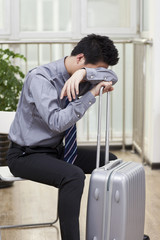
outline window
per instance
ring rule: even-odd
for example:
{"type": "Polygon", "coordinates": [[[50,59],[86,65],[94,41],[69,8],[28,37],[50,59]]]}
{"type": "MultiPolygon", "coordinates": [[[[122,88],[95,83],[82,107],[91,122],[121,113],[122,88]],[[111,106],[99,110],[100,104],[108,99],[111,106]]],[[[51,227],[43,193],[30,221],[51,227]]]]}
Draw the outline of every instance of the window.
{"type": "Polygon", "coordinates": [[[20,32],[23,33],[32,34],[33,33],[38,35],[40,33],[52,33],[71,33],[72,29],[72,0],[21,0],[19,1],[20,7],[20,32]]]}
{"type": "Polygon", "coordinates": [[[91,32],[113,34],[113,35],[122,34],[120,35],[129,34],[135,34],[137,33],[136,12],[136,1],[134,0],[98,0],[100,1],[92,0],[82,0],[82,32],[85,33],[91,32]]]}
{"type": "Polygon", "coordinates": [[[10,1],[8,0],[0,0],[0,34],[1,36],[8,35],[10,32],[10,1]]]}
{"type": "MultiPolygon", "coordinates": [[[[137,37],[137,30],[139,25],[138,20],[138,8],[139,0],[13,0],[0,0],[0,36],[2,39],[5,34],[11,39],[39,39],[68,38],[79,39],[86,34],[93,33],[105,34],[111,37],[137,37]]],[[[147,24],[147,16],[144,16],[145,20],[145,24],[147,24]]],[[[147,1],[141,0],[146,4],[147,1]]]]}
{"type": "Polygon", "coordinates": [[[0,0],[0,28],[1,30],[4,26],[4,20],[3,13],[4,5],[4,1],[2,0],[0,0]]]}
{"type": "Polygon", "coordinates": [[[141,6],[142,10],[141,17],[142,19],[141,26],[142,24],[141,29],[142,27],[142,32],[146,32],[149,31],[149,0],[142,0],[142,8],[141,6]]]}

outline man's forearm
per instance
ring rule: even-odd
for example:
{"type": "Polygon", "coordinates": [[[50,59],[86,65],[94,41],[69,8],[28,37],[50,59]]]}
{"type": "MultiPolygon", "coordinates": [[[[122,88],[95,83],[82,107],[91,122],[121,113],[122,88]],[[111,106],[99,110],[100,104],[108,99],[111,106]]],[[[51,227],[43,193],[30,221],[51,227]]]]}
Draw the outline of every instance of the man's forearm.
{"type": "MultiPolygon", "coordinates": [[[[92,85],[95,85],[103,81],[106,82],[111,82],[112,84],[112,85],[116,83],[118,79],[115,73],[111,70],[110,70],[103,68],[84,68],[77,70],[66,82],[62,90],[61,95],[61,99],[66,96],[68,97],[69,101],[72,101],[72,99],[76,99],[76,95],[79,95],[79,85],[84,81],[88,82],[92,85]]],[[[86,92],[87,90],[83,91],[82,87],[81,89],[81,93],[84,92],[86,92]]],[[[84,82],[83,86],[85,84],[84,82]]],[[[88,89],[89,92],[90,89],[88,89]]]]}

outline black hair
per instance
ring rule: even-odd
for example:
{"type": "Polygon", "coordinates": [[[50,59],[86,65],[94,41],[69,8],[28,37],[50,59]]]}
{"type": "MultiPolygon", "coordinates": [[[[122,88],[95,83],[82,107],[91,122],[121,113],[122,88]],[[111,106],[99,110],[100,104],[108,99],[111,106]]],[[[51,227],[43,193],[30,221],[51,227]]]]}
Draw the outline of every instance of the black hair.
{"type": "Polygon", "coordinates": [[[113,41],[106,36],[104,36],[93,34],[91,34],[81,39],[80,41],[71,52],[71,56],[75,56],[81,53],[83,53],[85,57],[85,64],[91,63],[89,64],[95,64],[101,61],[104,62],[109,65],[112,66],[118,63],[119,58],[118,57],[118,51],[113,42],[113,41]]]}

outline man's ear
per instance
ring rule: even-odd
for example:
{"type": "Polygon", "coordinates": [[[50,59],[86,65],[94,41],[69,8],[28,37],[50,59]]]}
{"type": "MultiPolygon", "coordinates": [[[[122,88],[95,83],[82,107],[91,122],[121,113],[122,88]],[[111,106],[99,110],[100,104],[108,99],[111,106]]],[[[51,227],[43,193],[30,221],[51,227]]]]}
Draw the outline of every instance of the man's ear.
{"type": "Polygon", "coordinates": [[[76,55],[76,60],[77,64],[81,64],[84,65],[85,63],[85,57],[83,53],[79,53],[81,54],[76,55]]]}

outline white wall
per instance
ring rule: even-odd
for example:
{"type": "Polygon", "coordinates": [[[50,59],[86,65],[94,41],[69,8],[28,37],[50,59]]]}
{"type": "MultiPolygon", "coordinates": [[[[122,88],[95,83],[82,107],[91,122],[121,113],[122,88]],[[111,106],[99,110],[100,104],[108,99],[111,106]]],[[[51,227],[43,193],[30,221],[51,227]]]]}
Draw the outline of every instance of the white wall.
{"type": "Polygon", "coordinates": [[[10,126],[14,118],[15,114],[15,112],[10,112],[0,111],[0,133],[3,134],[8,134],[9,132],[10,126]]]}
{"type": "Polygon", "coordinates": [[[153,0],[151,4],[151,19],[153,19],[151,23],[151,27],[152,31],[151,32],[153,39],[153,51],[152,72],[153,76],[152,99],[152,104],[153,102],[151,116],[152,114],[152,129],[153,129],[151,141],[151,147],[152,145],[151,152],[151,162],[156,163],[154,162],[159,162],[160,164],[160,25],[159,27],[160,21],[160,1],[158,0],[153,0]]]}
{"type": "Polygon", "coordinates": [[[147,96],[151,99],[146,99],[146,109],[148,109],[146,116],[146,121],[148,121],[148,129],[146,129],[146,134],[148,134],[147,139],[148,144],[147,145],[148,147],[145,152],[146,152],[150,162],[153,164],[156,163],[160,163],[160,25],[159,27],[160,21],[160,1],[158,0],[150,0],[149,5],[149,15],[150,13],[149,28],[148,37],[152,38],[153,40],[153,46],[148,49],[147,56],[148,57],[147,62],[146,70],[147,76],[147,90],[148,94],[147,96]],[[152,71],[148,71],[149,68],[152,71]]]}

